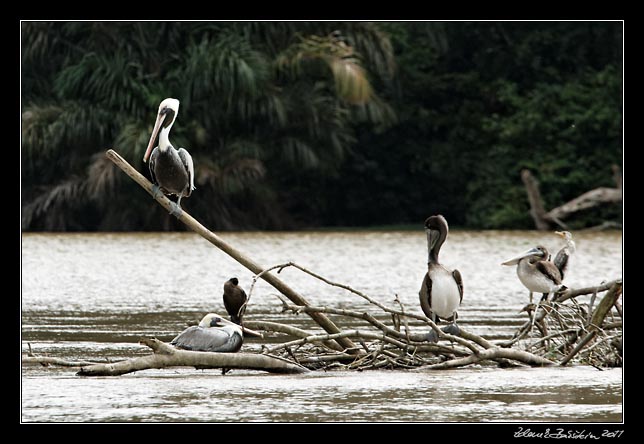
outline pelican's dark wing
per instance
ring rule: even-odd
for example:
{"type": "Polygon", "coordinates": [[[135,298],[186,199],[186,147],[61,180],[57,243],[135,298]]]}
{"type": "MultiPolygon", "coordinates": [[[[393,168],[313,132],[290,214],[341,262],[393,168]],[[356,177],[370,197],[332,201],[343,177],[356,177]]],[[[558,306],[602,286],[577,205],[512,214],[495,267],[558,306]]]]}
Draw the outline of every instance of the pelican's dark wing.
{"type": "Polygon", "coordinates": [[[220,328],[204,328],[197,326],[193,326],[186,329],[171,341],[170,344],[183,349],[195,351],[216,352],[235,352],[239,350],[243,342],[243,338],[236,333],[232,333],[220,328]]]}
{"type": "Polygon", "coordinates": [[[431,309],[431,300],[432,282],[428,272],[426,273],[423,280],[419,293],[420,301],[421,308],[426,316],[434,321],[434,314],[431,309]]]}
{"type": "Polygon", "coordinates": [[[551,262],[542,260],[537,262],[536,265],[537,270],[539,271],[555,284],[561,284],[561,274],[558,268],[551,262]]]}
{"type": "Polygon", "coordinates": [[[156,179],[155,170],[156,159],[157,159],[159,153],[158,149],[158,145],[157,147],[155,147],[151,154],[149,161],[149,169],[152,183],[158,185],[158,183],[156,179]]]}
{"type": "Polygon", "coordinates": [[[183,148],[179,148],[178,154],[188,175],[189,185],[187,192],[186,197],[190,196],[191,192],[195,189],[194,182],[194,167],[193,160],[191,156],[188,151],[183,148]]]}
{"type": "Polygon", "coordinates": [[[460,301],[462,304],[463,294],[463,283],[461,275],[459,271],[455,269],[452,273],[458,287],[460,296],[460,301]]]}

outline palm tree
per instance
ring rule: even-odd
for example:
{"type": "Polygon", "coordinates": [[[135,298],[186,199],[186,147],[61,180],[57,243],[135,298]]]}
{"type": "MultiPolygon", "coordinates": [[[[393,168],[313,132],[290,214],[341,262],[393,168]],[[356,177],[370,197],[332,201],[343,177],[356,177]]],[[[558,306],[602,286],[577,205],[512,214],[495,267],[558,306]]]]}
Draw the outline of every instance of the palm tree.
{"type": "Polygon", "coordinates": [[[387,36],[373,23],[248,22],[22,22],[22,229],[68,230],[72,229],[176,229],[175,222],[117,171],[102,153],[112,146],[134,166],[148,174],[142,158],[159,102],[167,96],[181,99],[181,112],[171,135],[174,145],[187,147],[195,160],[196,193],[181,203],[214,229],[287,227],[290,217],[279,206],[281,190],[272,176],[309,169],[333,173],[355,141],[355,123],[386,126],[396,118],[390,107],[376,94],[376,88],[388,85],[394,77],[393,54],[387,36]]]}

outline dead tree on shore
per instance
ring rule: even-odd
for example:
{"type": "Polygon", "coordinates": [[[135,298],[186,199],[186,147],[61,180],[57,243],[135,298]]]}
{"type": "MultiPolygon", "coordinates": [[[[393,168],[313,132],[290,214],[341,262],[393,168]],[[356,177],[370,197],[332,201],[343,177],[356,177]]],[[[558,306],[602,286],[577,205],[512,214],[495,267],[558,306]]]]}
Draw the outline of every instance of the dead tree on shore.
{"type": "MultiPolygon", "coordinates": [[[[615,188],[601,187],[588,191],[564,204],[550,210],[546,211],[544,207],[543,200],[540,193],[539,184],[537,180],[528,169],[521,170],[521,178],[525,186],[530,206],[530,213],[534,221],[536,229],[541,230],[551,230],[555,225],[569,231],[569,227],[562,220],[579,211],[605,204],[613,204],[622,202],[622,177],[620,169],[616,164],[612,166],[614,180],[616,185],[615,188]]],[[[598,229],[605,228],[611,228],[613,224],[605,222],[597,227],[598,229]]]]}
{"type": "MultiPolygon", "coordinates": [[[[396,295],[393,299],[394,306],[389,306],[345,284],[334,282],[293,262],[262,268],[183,211],[177,218],[194,231],[232,257],[255,274],[247,299],[249,304],[257,279],[264,279],[282,294],[278,296],[283,311],[306,313],[320,328],[321,332],[311,332],[279,323],[244,318],[244,327],[287,337],[283,342],[264,346],[261,353],[216,353],[179,350],[154,338],[142,338],[140,342],[152,350],[154,354],[110,363],[82,361],[67,363],[33,355],[23,358],[23,363],[53,364],[79,367],[78,376],[114,376],[147,369],[183,366],[199,368],[246,369],[285,373],[299,373],[317,369],[333,369],[360,370],[386,368],[397,369],[413,368],[446,369],[476,364],[506,366],[544,366],[563,365],[585,359],[617,341],[621,344],[621,280],[617,280],[588,289],[569,289],[557,295],[552,304],[540,306],[534,324],[541,334],[540,339],[532,340],[532,321],[526,321],[510,341],[491,342],[462,328],[459,337],[445,333],[430,319],[408,310],[396,295]],[[372,310],[351,310],[342,308],[313,306],[276,276],[290,266],[333,287],[341,288],[369,303],[372,310]],[[358,326],[343,330],[330,320],[329,315],[358,326]],[[428,328],[437,333],[440,342],[434,343],[426,341],[428,328]],[[592,295],[589,304],[578,303],[577,298],[584,295],[592,295]],[[607,292],[595,309],[594,302],[599,292],[607,292]],[[611,311],[614,307],[619,312],[620,320],[615,320],[611,311]]],[[[151,194],[152,184],[113,151],[109,149],[108,157],[151,194]]],[[[170,210],[170,200],[164,196],[153,196],[165,209],[170,210]]]]}

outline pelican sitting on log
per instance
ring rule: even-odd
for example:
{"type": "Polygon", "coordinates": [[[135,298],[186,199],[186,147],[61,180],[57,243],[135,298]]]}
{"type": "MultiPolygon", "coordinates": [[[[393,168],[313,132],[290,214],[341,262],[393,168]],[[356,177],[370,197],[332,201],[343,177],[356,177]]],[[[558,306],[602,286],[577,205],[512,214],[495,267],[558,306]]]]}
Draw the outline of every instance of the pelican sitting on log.
{"type": "Polygon", "coordinates": [[[542,301],[547,299],[550,293],[554,293],[562,287],[562,279],[560,271],[554,263],[547,260],[550,256],[546,247],[539,245],[510,260],[503,262],[502,265],[517,265],[517,274],[521,282],[530,292],[530,302],[532,305],[533,296],[533,292],[538,292],[543,293],[542,301]]]}
{"type": "Polygon", "coordinates": [[[562,282],[568,272],[572,255],[576,252],[576,247],[575,243],[572,238],[572,234],[567,231],[556,231],[555,234],[563,238],[565,242],[565,244],[558,253],[557,253],[553,262],[560,271],[562,282]]]}
{"type": "Polygon", "coordinates": [[[224,283],[223,290],[224,288],[223,299],[224,305],[229,315],[232,322],[241,325],[241,323],[245,307],[242,309],[247,300],[247,296],[244,290],[239,285],[238,278],[234,277],[224,283]]]}
{"type": "Polygon", "coordinates": [[[209,313],[202,319],[198,325],[189,327],[182,332],[173,339],[170,344],[178,348],[194,351],[213,352],[235,352],[239,351],[243,343],[243,337],[242,328],[238,325],[231,322],[214,313],[209,313]]]}
{"type": "Polygon", "coordinates": [[[177,117],[179,106],[179,100],[172,98],[167,98],[161,102],[152,134],[142,162],[146,162],[150,158],[149,167],[152,180],[155,185],[153,194],[155,198],[160,191],[169,195],[173,194],[179,197],[171,213],[179,218],[181,214],[180,202],[182,197],[188,197],[195,188],[194,183],[194,167],[191,155],[184,148],[174,149],[169,140],[169,132],[177,117]],[[158,135],[159,141],[158,146],[151,150],[158,135]]]}
{"type": "MultiPolygon", "coordinates": [[[[428,270],[424,277],[419,294],[421,307],[426,316],[436,323],[442,319],[452,322],[442,330],[450,334],[460,335],[460,330],[456,324],[457,310],[463,299],[463,284],[460,272],[456,270],[450,270],[439,263],[439,252],[447,237],[449,229],[446,219],[441,215],[434,215],[426,219],[425,224],[428,246],[428,270]]],[[[427,336],[427,340],[431,342],[437,342],[438,338],[433,329],[427,336]]]]}

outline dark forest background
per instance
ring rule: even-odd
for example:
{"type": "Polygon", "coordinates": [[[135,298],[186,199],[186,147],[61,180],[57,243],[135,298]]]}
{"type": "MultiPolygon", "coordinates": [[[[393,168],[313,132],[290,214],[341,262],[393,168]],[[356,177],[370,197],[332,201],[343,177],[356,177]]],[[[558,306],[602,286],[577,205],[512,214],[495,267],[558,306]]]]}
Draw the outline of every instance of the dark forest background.
{"type": "MultiPolygon", "coordinates": [[[[161,99],[174,96],[182,103],[169,139],[177,147],[184,147],[194,156],[196,190],[181,206],[211,229],[291,229],[344,226],[419,225],[430,214],[443,213],[453,226],[472,228],[534,228],[519,172],[526,167],[539,179],[546,208],[553,207],[597,186],[613,186],[611,164],[622,165],[623,22],[22,22],[22,136],[21,175],[23,231],[166,230],[185,229],[103,155],[111,147],[149,177],[142,159],[161,99]]],[[[571,223],[573,229],[605,220],[622,221],[622,208],[608,206],[584,212],[571,223]]]]}

